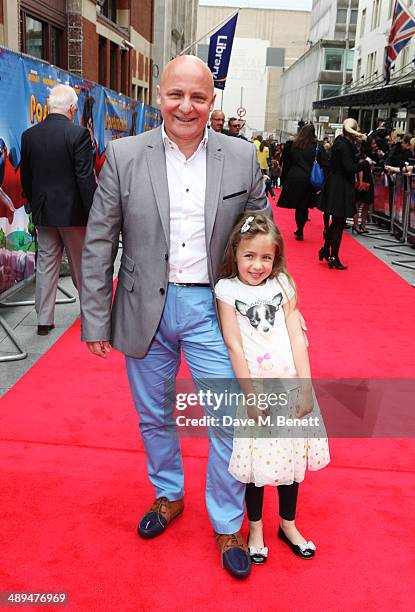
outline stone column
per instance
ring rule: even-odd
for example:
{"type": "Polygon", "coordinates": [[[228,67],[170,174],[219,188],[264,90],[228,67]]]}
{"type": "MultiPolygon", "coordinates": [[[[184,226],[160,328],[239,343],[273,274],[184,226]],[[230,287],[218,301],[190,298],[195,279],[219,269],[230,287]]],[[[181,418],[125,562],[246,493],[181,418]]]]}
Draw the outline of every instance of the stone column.
{"type": "Polygon", "coordinates": [[[82,25],[82,0],[67,0],[66,4],[67,12],[67,27],[68,49],[68,71],[82,77],[83,66],[82,57],[83,30],[82,25]]]}

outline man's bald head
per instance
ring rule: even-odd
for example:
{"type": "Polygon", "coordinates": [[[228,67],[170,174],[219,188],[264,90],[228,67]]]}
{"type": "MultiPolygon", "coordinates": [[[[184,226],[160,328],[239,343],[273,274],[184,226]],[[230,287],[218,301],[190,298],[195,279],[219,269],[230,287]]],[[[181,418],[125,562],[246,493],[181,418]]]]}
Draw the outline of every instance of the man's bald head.
{"type": "Polygon", "coordinates": [[[220,133],[223,129],[225,120],[225,116],[224,112],[218,109],[215,109],[212,113],[210,119],[211,128],[215,131],[220,133]]]}
{"type": "Polygon", "coordinates": [[[183,71],[190,72],[194,72],[195,76],[206,78],[206,82],[210,84],[213,96],[214,90],[214,83],[212,73],[206,64],[198,57],[191,55],[183,55],[175,58],[167,64],[160,78],[160,89],[164,86],[166,82],[169,83],[172,77],[173,79],[177,73],[183,71]]]}

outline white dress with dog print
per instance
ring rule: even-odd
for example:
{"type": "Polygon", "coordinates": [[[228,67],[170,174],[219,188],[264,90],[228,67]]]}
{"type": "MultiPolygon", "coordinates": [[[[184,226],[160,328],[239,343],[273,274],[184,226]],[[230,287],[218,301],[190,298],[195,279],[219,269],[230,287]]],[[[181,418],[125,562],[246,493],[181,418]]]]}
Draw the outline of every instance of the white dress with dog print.
{"type": "Polygon", "coordinates": [[[248,483],[253,482],[258,486],[288,484],[303,481],[307,465],[310,470],[319,470],[330,462],[326,433],[316,398],[313,412],[305,417],[317,417],[318,426],[296,427],[276,427],[276,415],[284,415],[289,418],[298,418],[295,408],[299,390],[299,386],[284,313],[283,305],[294,296],[294,291],[285,274],[280,274],[277,279],[268,279],[264,285],[250,286],[236,278],[219,280],[215,288],[216,298],[235,308],[245,356],[256,392],[265,391],[264,397],[278,389],[283,390],[287,405],[274,408],[269,407],[271,427],[266,424],[251,426],[246,424],[246,406],[239,406],[237,416],[239,420],[236,425],[229,471],[237,480],[248,483]]]}

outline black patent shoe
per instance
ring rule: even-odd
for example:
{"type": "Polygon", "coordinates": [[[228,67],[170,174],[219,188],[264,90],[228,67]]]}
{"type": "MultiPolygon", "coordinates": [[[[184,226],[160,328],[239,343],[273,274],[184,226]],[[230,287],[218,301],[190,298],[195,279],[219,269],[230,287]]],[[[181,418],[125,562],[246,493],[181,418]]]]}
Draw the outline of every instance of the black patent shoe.
{"type": "Polygon", "coordinates": [[[268,555],[268,549],[265,545],[265,542],[263,547],[257,547],[249,545],[249,540],[250,534],[248,537],[248,545],[249,553],[252,563],[257,564],[263,564],[266,562],[268,555]]]}
{"type": "Polygon", "coordinates": [[[330,257],[328,260],[329,268],[332,269],[334,268],[338,270],[347,270],[348,268],[341,263],[339,259],[334,257],[330,257]]]}
{"type": "Polygon", "coordinates": [[[249,546],[249,553],[252,563],[257,564],[263,564],[266,562],[268,555],[268,548],[264,546],[265,547],[257,547],[249,546]]]}
{"type": "Polygon", "coordinates": [[[285,534],[280,525],[278,532],[278,537],[289,546],[295,555],[301,558],[306,559],[310,559],[314,557],[316,548],[313,542],[309,541],[305,544],[301,544],[297,545],[293,544],[285,534]]]}

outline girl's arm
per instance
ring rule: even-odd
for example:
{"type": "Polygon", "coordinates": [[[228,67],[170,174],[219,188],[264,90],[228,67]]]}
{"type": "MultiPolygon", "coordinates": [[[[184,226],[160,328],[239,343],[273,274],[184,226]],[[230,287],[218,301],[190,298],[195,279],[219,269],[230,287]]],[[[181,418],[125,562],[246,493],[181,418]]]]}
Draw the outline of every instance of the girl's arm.
{"type": "MultiPolygon", "coordinates": [[[[235,309],[231,306],[217,299],[219,317],[222,331],[234,372],[239,383],[242,391],[246,397],[256,393],[252,384],[251,377],[245,356],[239,326],[237,322],[235,309]]],[[[253,406],[247,406],[248,414],[251,418],[255,418],[259,415],[265,413],[253,406]]]]}
{"type": "Polygon", "coordinates": [[[297,410],[300,417],[312,412],[314,403],[313,401],[310,366],[306,341],[302,328],[301,315],[296,307],[295,298],[283,305],[285,318],[295,365],[297,376],[300,380],[300,391],[297,410]]]}

